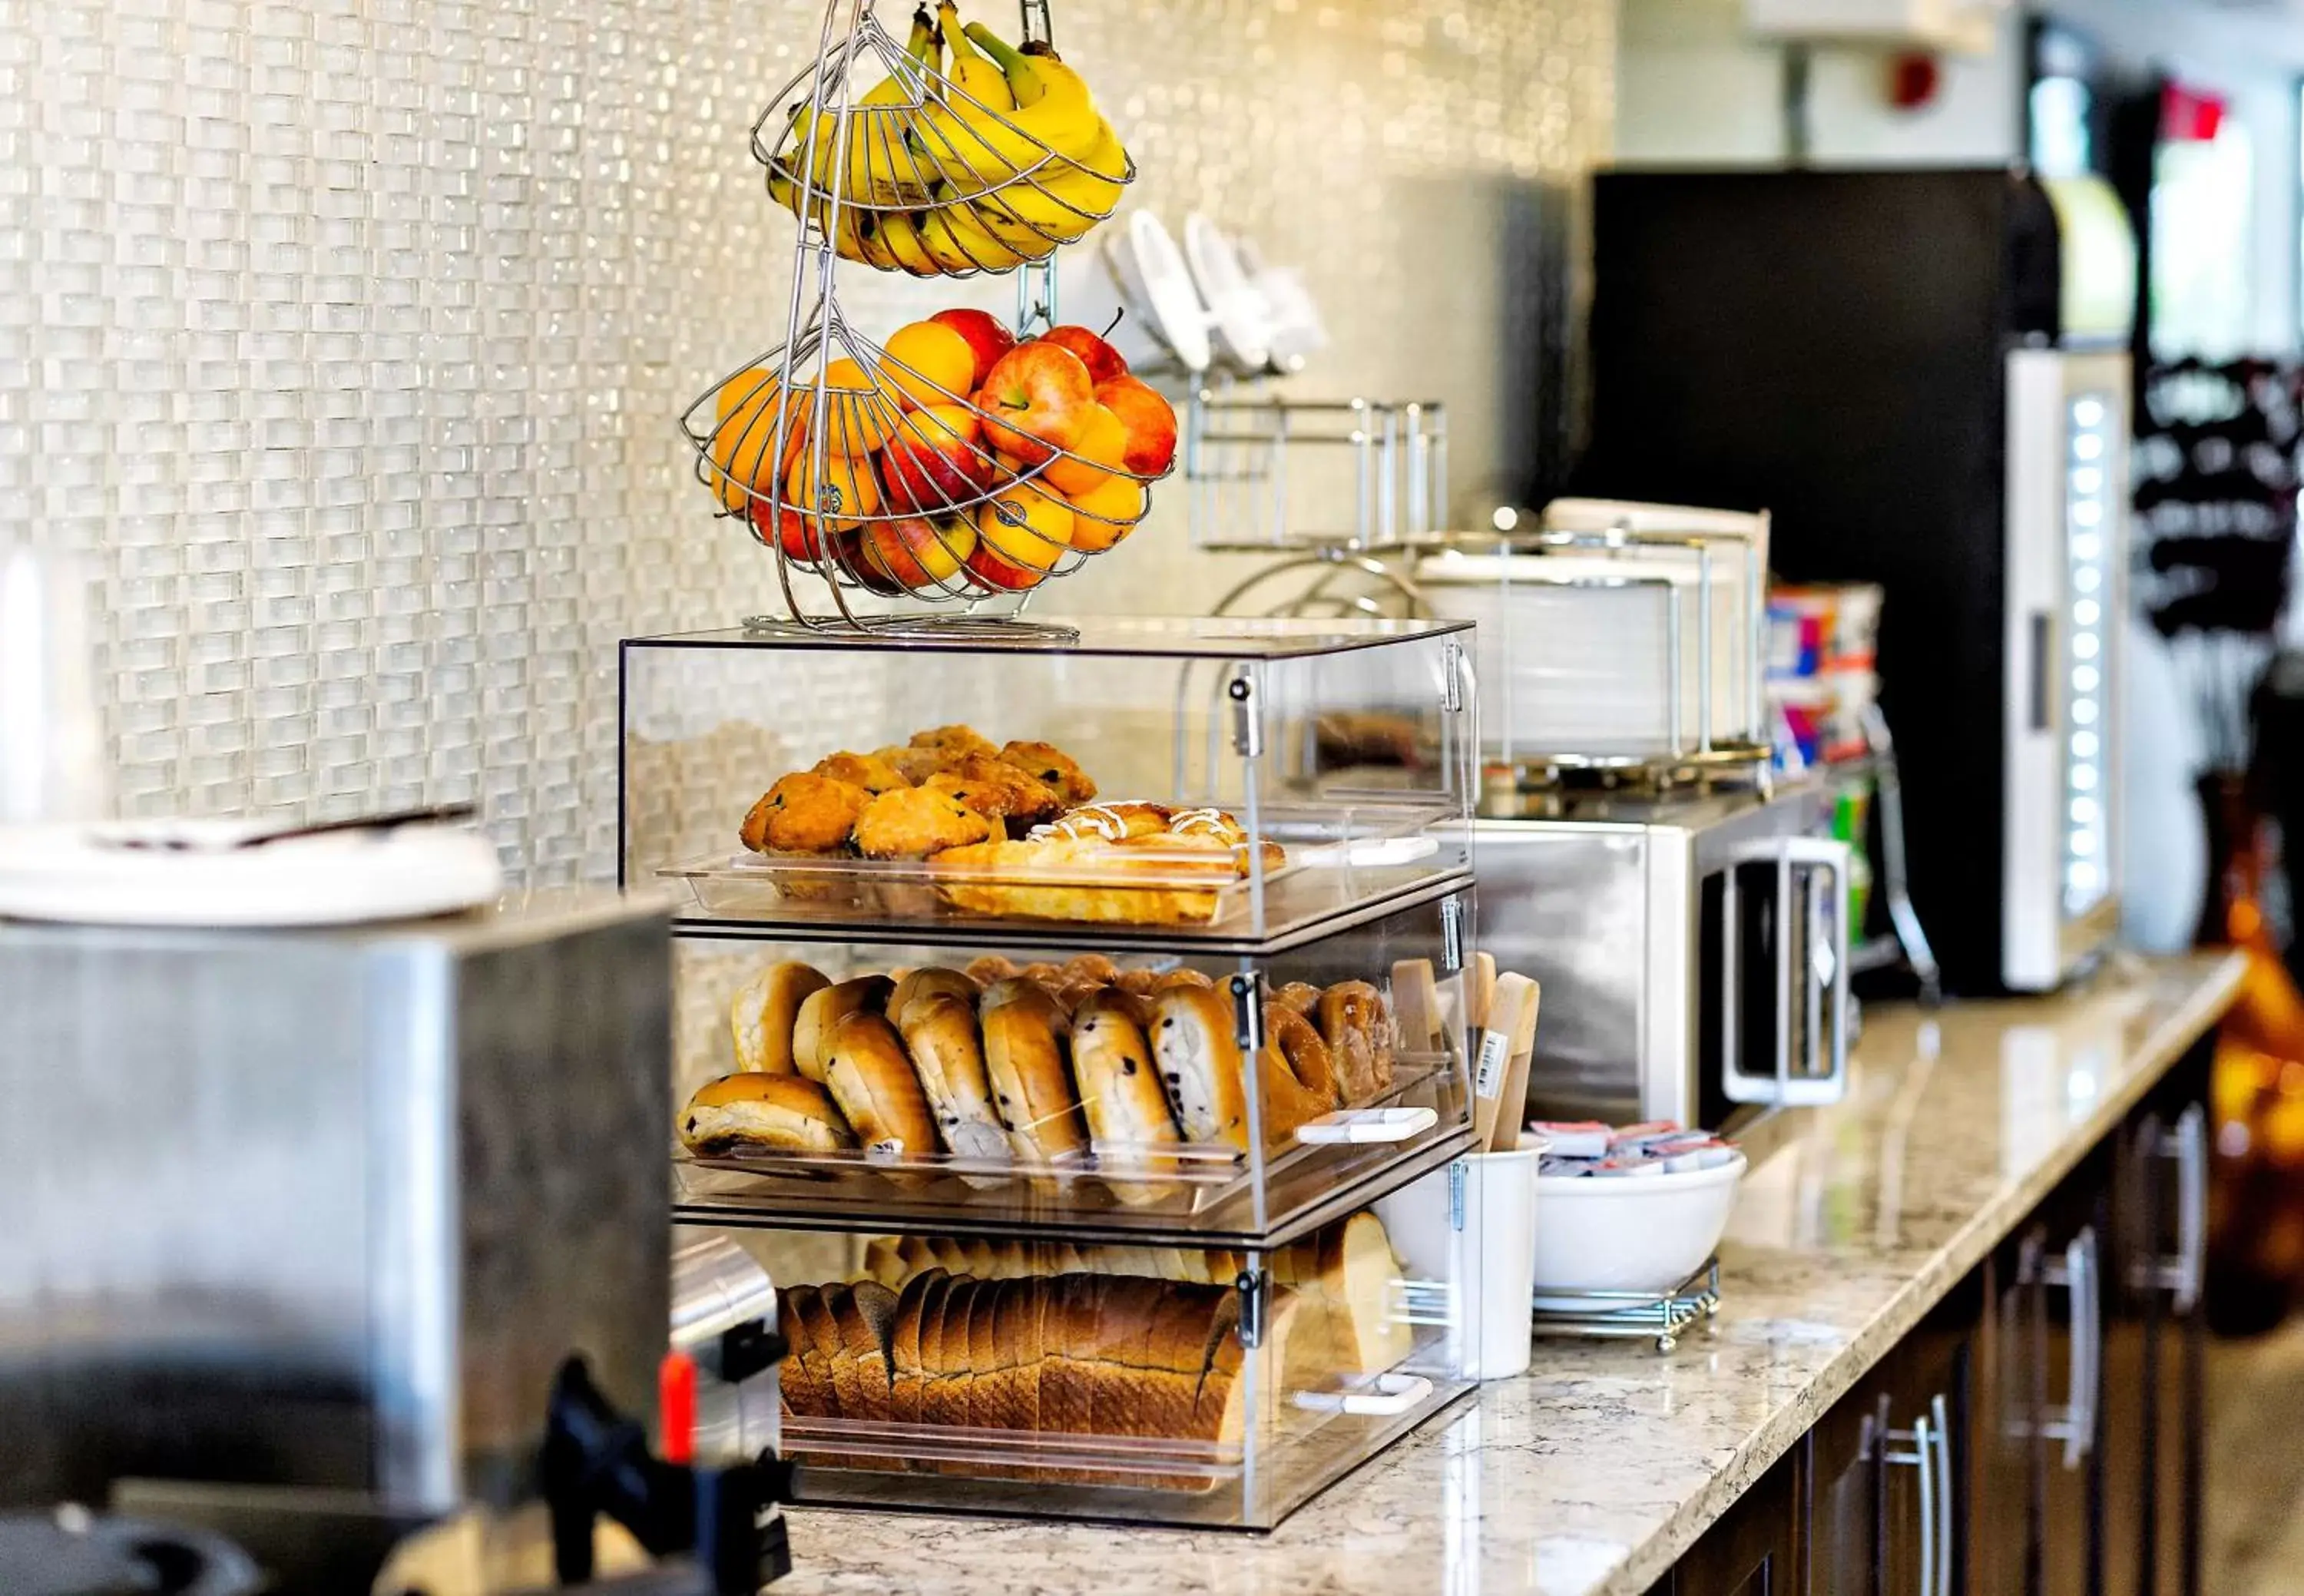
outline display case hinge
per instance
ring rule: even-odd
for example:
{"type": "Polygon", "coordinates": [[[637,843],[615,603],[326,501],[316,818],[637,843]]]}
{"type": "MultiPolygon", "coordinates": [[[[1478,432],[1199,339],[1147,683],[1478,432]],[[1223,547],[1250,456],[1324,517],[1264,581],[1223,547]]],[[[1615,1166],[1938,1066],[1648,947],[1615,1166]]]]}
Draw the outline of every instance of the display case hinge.
{"type": "Polygon", "coordinates": [[[1463,689],[1463,650],[1457,642],[1450,641],[1444,644],[1444,658],[1443,709],[1451,713],[1461,712],[1465,707],[1465,694],[1463,689]]]}
{"type": "Polygon", "coordinates": [[[1252,1351],[1261,1346],[1266,1333],[1269,1303],[1268,1277],[1258,1269],[1242,1270],[1236,1279],[1235,1286],[1240,1297],[1237,1333],[1241,1347],[1252,1351]]]}
{"type": "Polygon", "coordinates": [[[1234,751],[1244,758],[1256,758],[1264,751],[1260,711],[1253,683],[1246,673],[1235,674],[1227,685],[1226,692],[1231,703],[1232,740],[1234,751]]]}
{"type": "Polygon", "coordinates": [[[1235,1039],[1244,1057],[1252,1057],[1262,1049],[1264,1042],[1264,1027],[1258,993],[1258,978],[1253,974],[1241,973],[1233,975],[1231,981],[1235,1014],[1235,1039]]]}
{"type": "Polygon", "coordinates": [[[1453,896],[1442,900],[1440,906],[1442,941],[1442,974],[1452,974],[1461,970],[1464,964],[1464,934],[1462,902],[1460,896],[1453,896]]]}

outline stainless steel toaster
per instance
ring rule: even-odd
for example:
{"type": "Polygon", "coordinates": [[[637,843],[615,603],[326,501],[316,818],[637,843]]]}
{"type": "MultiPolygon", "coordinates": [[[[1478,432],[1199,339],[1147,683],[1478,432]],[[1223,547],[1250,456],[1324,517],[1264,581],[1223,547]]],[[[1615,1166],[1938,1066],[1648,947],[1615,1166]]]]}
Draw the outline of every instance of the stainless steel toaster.
{"type": "Polygon", "coordinates": [[[555,896],[450,918],[325,930],[196,930],[0,923],[0,1502],[100,1501],[123,1477],[327,1492],[409,1520],[533,1499],[557,1371],[580,1356],[598,1393],[624,1413],[651,1414],[668,1333],[670,959],[665,911],[603,892],[555,896]]]}
{"type": "Polygon", "coordinates": [[[1850,1021],[1847,899],[1851,850],[1831,837],[1832,795],[1818,785],[1776,790],[1649,797],[1560,796],[1547,819],[1482,819],[1475,825],[1481,945],[1503,967],[1537,978],[1544,995],[1529,1091],[1531,1108],[1544,1118],[1669,1119],[1715,1128],[1741,1104],[1833,1101],[1842,1091],[1850,1021]]]}

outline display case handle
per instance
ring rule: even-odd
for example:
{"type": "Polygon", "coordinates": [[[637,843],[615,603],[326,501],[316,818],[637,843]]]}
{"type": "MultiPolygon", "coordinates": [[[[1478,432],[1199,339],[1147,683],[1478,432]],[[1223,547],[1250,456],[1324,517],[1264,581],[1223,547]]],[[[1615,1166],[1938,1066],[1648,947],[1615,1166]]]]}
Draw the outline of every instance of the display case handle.
{"type": "Polygon", "coordinates": [[[1332,1391],[1306,1391],[1296,1394],[1296,1405],[1311,1410],[1370,1417],[1392,1417],[1406,1413],[1428,1397],[1433,1388],[1429,1378],[1415,1375],[1386,1374],[1376,1377],[1370,1388],[1332,1391]]]}
{"type": "Polygon", "coordinates": [[[2045,1263],[2038,1277],[2045,1286],[2067,1289],[2071,1294],[2071,1351],[2067,1405],[2044,1421],[2039,1433],[2064,1443],[2063,1465],[2067,1471],[2077,1471],[2094,1449],[2098,1420],[2096,1394],[2099,1388],[2102,1339],[2102,1300],[2098,1241],[2093,1227],[2084,1227],[2065,1248],[2062,1261],[2045,1263]]]}
{"type": "Polygon", "coordinates": [[[1300,1144],[1314,1145],[1393,1143],[1403,1142],[1435,1127],[1439,1120],[1436,1109],[1422,1105],[1355,1110],[1341,1110],[1324,1115],[1297,1128],[1296,1138],[1300,1144]]]}

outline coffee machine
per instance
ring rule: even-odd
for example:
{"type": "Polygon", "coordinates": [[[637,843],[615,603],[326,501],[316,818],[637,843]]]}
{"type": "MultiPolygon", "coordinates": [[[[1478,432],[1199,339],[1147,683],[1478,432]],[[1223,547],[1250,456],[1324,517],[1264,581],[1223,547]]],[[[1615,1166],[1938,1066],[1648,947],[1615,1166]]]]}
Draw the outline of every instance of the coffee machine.
{"type": "MultiPolygon", "coordinates": [[[[488,1592],[594,1582],[602,1523],[656,1592],[752,1593],[785,1568],[780,1467],[770,1434],[707,1467],[667,1424],[660,1456],[647,1440],[676,1357],[669,1203],[671,972],[666,908],[606,892],[567,892],[417,921],[274,929],[0,922],[0,1514],[66,1503],[227,1538],[267,1569],[273,1592],[366,1591],[389,1565],[395,1590],[488,1592]]],[[[775,1383],[774,1292],[707,1326],[738,1378],[775,1383]]]]}

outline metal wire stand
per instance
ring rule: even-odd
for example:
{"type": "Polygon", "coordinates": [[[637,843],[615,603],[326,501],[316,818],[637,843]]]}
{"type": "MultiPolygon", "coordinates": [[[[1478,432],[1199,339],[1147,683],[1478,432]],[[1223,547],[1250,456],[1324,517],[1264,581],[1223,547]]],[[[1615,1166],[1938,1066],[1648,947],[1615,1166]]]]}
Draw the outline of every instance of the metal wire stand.
{"type": "Polygon", "coordinates": [[[1678,1286],[1664,1294],[1629,1292],[1542,1292],[1546,1302],[1576,1303],[1575,1308],[1537,1307],[1532,1310],[1532,1330],[1537,1336],[1652,1339],[1659,1354],[1674,1351],[1681,1334],[1693,1325],[1709,1321],[1720,1310],[1719,1266],[1716,1255],[1678,1286]]]}

